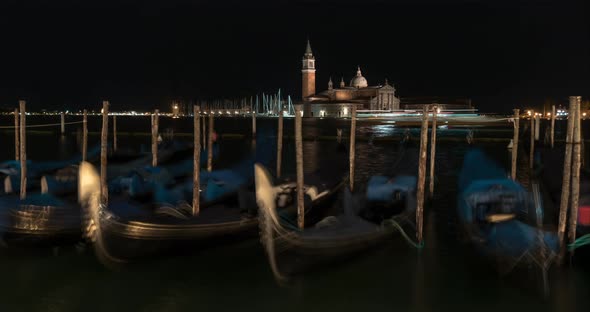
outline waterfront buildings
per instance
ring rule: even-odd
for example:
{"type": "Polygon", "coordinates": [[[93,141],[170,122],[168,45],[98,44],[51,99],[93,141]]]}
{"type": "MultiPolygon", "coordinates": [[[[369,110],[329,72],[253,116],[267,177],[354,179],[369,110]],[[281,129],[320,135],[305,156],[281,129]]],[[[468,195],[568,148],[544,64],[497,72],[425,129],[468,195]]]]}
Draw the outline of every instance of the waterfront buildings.
{"type": "Polygon", "coordinates": [[[316,93],[316,61],[308,39],[302,62],[302,100],[304,104],[304,117],[350,117],[350,109],[354,105],[358,111],[372,116],[387,115],[412,111],[421,112],[423,105],[437,105],[439,110],[451,112],[472,113],[478,111],[472,106],[470,98],[437,97],[409,97],[400,99],[396,94],[396,88],[385,78],[382,83],[371,86],[362,73],[360,66],[356,68],[356,73],[347,84],[342,76],[337,86],[330,76],[326,90],[316,93]]]}
{"type": "Polygon", "coordinates": [[[362,74],[361,67],[357,67],[356,73],[347,85],[342,77],[338,86],[335,86],[331,78],[329,79],[326,90],[316,93],[315,67],[316,63],[309,40],[302,60],[302,99],[304,103],[304,116],[309,117],[346,117],[350,116],[350,107],[354,105],[360,110],[383,111],[391,111],[400,109],[400,100],[395,94],[395,87],[385,79],[383,83],[378,85],[370,86],[367,80],[362,74]]]}

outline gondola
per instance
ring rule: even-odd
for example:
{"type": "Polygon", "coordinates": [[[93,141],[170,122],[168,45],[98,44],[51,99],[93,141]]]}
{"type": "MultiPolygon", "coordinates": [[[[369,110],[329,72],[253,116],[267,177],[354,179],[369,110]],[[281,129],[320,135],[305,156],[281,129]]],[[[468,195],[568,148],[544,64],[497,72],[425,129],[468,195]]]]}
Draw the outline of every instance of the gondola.
{"type": "MultiPolygon", "coordinates": [[[[81,241],[83,232],[83,214],[77,199],[78,179],[78,166],[69,166],[59,170],[51,176],[44,176],[41,180],[40,189],[31,190],[26,199],[21,200],[17,194],[7,194],[0,196],[0,207],[2,215],[0,226],[0,235],[2,243],[7,246],[58,246],[69,245],[81,241]]],[[[151,155],[120,155],[116,153],[108,157],[112,164],[109,168],[109,174],[127,174],[136,168],[145,166],[151,163],[151,155]]],[[[169,143],[161,145],[159,153],[164,164],[175,162],[179,155],[189,148],[185,144],[169,143]]],[[[116,184],[117,178],[112,178],[111,183],[116,184]]]]}
{"type": "MultiPolygon", "coordinates": [[[[100,192],[97,173],[90,164],[81,164],[79,183],[80,201],[89,213],[89,224],[86,228],[88,238],[94,242],[94,249],[99,259],[108,265],[125,263],[147,258],[157,257],[186,252],[194,252],[206,247],[255,236],[257,232],[258,214],[254,193],[254,163],[259,161],[269,164],[275,155],[274,138],[259,133],[260,138],[255,151],[244,160],[228,168],[201,173],[200,196],[200,213],[196,216],[191,215],[192,184],[184,183],[167,186],[155,183],[152,194],[141,201],[131,199],[128,194],[110,195],[108,205],[100,206],[98,200],[100,192]]],[[[334,175],[328,167],[309,174],[310,192],[341,189],[345,182],[341,175],[334,175]]],[[[293,183],[286,179],[281,183],[286,193],[282,200],[283,211],[287,219],[294,215],[294,196],[288,196],[288,190],[293,190],[293,183]]],[[[323,211],[310,196],[305,205],[314,209],[309,209],[310,218],[321,218],[323,211]]],[[[346,159],[348,155],[344,154],[333,158],[333,163],[341,163],[340,158],[346,159]]]]}
{"type": "Polygon", "coordinates": [[[458,184],[459,190],[457,208],[458,217],[464,233],[480,253],[497,263],[500,271],[523,264],[534,263],[543,263],[552,255],[556,254],[558,246],[556,233],[532,226],[533,221],[527,222],[530,217],[531,211],[535,211],[532,198],[528,191],[518,183],[506,177],[505,172],[479,149],[474,149],[466,153],[458,184]],[[539,261],[539,255],[545,255],[545,260],[539,261]]]}
{"type": "MultiPolygon", "coordinates": [[[[125,197],[121,197],[110,200],[108,206],[101,206],[99,202],[100,192],[98,175],[92,165],[84,162],[80,168],[80,201],[90,214],[90,222],[87,233],[88,237],[94,244],[96,254],[102,262],[108,265],[115,265],[141,259],[194,251],[207,247],[255,236],[258,224],[256,204],[254,201],[253,190],[249,190],[246,183],[238,192],[229,191],[226,195],[206,203],[201,196],[201,210],[198,216],[190,216],[180,207],[163,206],[156,204],[144,204],[132,201],[125,197]]],[[[344,185],[345,180],[328,177],[329,182],[309,188],[311,194],[320,187],[330,189],[334,193],[344,185]]],[[[290,198],[285,198],[283,205],[286,218],[294,218],[294,204],[290,198]]],[[[314,208],[310,210],[310,215],[319,214],[319,204],[312,196],[307,205],[314,208]]],[[[281,184],[285,192],[293,189],[293,182],[281,184]]]]}
{"type": "MultiPolygon", "coordinates": [[[[399,190],[404,190],[404,204],[402,209],[396,212],[394,216],[377,223],[370,222],[359,216],[363,210],[369,207],[363,203],[365,199],[361,196],[353,196],[349,191],[345,191],[342,201],[344,205],[344,212],[335,216],[329,216],[317,222],[307,220],[307,215],[304,229],[299,229],[289,222],[285,222],[277,208],[277,198],[282,197],[282,187],[273,185],[270,173],[258,163],[255,167],[256,193],[257,202],[260,210],[260,222],[261,240],[265,248],[273,273],[278,280],[286,280],[292,275],[348,258],[379,244],[397,230],[395,226],[405,218],[413,214],[415,207],[414,203],[415,195],[415,181],[405,180],[411,184],[398,187],[385,187],[380,193],[386,200],[375,200],[374,204],[384,204],[390,201],[390,196],[399,190]]],[[[333,190],[316,194],[315,201],[319,203],[332,201],[338,196],[333,190]]],[[[381,178],[373,184],[384,184],[381,178]]]]}

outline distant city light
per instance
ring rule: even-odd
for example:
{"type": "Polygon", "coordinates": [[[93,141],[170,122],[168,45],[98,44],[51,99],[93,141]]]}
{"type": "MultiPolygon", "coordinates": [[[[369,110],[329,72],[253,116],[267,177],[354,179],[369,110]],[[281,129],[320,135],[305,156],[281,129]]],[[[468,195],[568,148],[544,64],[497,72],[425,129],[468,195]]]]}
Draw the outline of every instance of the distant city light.
{"type": "Polygon", "coordinates": [[[566,116],[568,115],[567,111],[563,110],[557,110],[556,115],[557,116],[566,116]]]}

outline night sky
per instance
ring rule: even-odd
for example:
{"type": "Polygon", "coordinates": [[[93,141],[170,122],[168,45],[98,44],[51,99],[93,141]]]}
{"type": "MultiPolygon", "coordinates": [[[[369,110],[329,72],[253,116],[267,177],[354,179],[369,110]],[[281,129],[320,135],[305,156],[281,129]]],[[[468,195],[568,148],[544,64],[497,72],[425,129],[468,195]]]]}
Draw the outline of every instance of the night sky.
{"type": "Polygon", "coordinates": [[[30,110],[98,108],[103,99],[110,100],[114,110],[168,108],[170,101],[176,99],[185,101],[250,95],[256,92],[275,92],[279,89],[299,99],[301,90],[301,60],[305,47],[305,40],[309,36],[317,62],[317,91],[326,89],[329,76],[337,84],[343,75],[347,83],[360,65],[370,85],[381,83],[386,78],[396,86],[398,96],[452,96],[471,97],[475,105],[485,112],[507,112],[516,107],[541,106],[546,98],[565,103],[568,95],[590,96],[590,2],[481,0],[325,1],[190,1],[186,0],[150,1],[21,1],[3,0],[0,4],[0,107],[15,107],[18,99],[27,99],[30,110]]]}

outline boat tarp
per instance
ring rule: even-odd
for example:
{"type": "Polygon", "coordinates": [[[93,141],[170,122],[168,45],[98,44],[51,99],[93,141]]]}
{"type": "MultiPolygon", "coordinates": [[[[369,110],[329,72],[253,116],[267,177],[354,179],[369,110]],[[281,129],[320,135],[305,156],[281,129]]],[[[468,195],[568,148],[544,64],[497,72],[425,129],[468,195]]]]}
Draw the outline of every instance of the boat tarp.
{"type": "Polygon", "coordinates": [[[416,188],[417,178],[414,176],[401,175],[393,177],[379,176],[372,176],[367,183],[367,200],[374,201],[381,201],[386,202],[392,200],[392,197],[395,192],[413,192],[416,188]]]}

